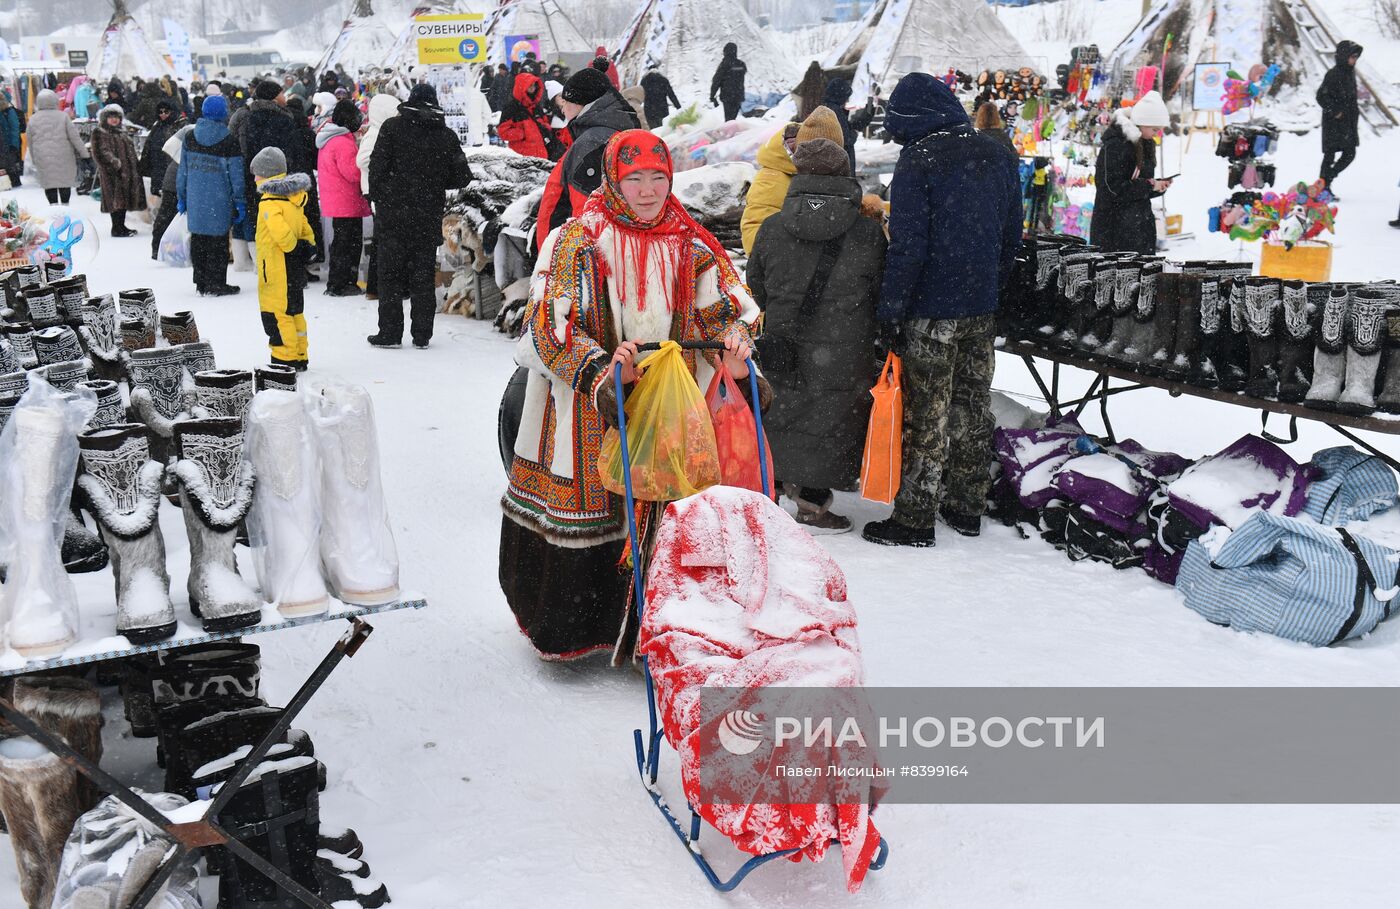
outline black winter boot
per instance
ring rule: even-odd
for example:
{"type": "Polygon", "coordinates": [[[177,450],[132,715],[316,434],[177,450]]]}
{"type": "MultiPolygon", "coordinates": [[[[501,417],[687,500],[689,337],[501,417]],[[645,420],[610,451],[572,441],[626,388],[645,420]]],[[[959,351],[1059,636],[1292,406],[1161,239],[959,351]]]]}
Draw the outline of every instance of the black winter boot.
{"type": "Polygon", "coordinates": [[[1242,314],[1246,327],[1249,369],[1245,391],[1248,396],[1259,398],[1274,398],[1278,392],[1279,334],[1278,330],[1281,301],[1279,280],[1270,278],[1251,278],[1245,280],[1242,314]]]}
{"type": "Polygon", "coordinates": [[[1377,410],[1385,413],[1400,414],[1400,309],[1392,309],[1386,313],[1385,337],[1384,341],[1382,389],[1377,401],[1377,410]]]}
{"type": "MultiPolygon", "coordinates": [[[[1249,376],[1249,354],[1247,320],[1245,309],[1245,278],[1229,277],[1219,278],[1219,291],[1222,310],[1220,339],[1221,361],[1217,366],[1222,390],[1239,392],[1245,389],[1249,376]]],[[[1216,276],[1208,275],[1207,280],[1219,275],[1220,268],[1216,268],[1216,276]]]]}
{"type": "Polygon", "coordinates": [[[1064,350],[1073,349],[1078,343],[1079,339],[1087,330],[1094,304],[1095,284],[1093,274],[1094,263],[1100,258],[1097,253],[1073,253],[1062,257],[1060,289],[1060,303],[1056,321],[1057,329],[1050,342],[1050,346],[1064,350]]]}
{"type": "Polygon", "coordinates": [[[1111,363],[1121,363],[1124,358],[1124,349],[1130,345],[1134,334],[1135,319],[1141,285],[1143,262],[1135,261],[1119,262],[1115,275],[1115,283],[1111,308],[1112,318],[1108,336],[1098,348],[1098,358],[1111,363]]]}
{"type": "MultiPolygon", "coordinates": [[[[263,761],[221,812],[217,821],[230,834],[308,890],[318,894],[322,885],[316,871],[319,825],[316,759],[299,756],[277,761],[263,761]]],[[[220,904],[241,909],[299,909],[301,903],[258,871],[234,857],[220,868],[220,904]]]]}
{"type": "Polygon", "coordinates": [[[1282,281],[1281,325],[1278,333],[1279,349],[1279,382],[1278,399],[1283,402],[1298,403],[1305,398],[1311,379],[1314,329],[1322,308],[1313,304],[1310,289],[1303,281],[1282,281]]]}

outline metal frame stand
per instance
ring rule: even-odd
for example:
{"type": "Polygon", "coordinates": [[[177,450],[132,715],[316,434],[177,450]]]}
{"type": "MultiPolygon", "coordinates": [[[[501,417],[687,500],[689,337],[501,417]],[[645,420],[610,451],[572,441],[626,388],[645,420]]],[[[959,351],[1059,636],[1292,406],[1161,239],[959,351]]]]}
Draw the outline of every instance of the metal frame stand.
{"type": "Polygon", "coordinates": [[[1200,387],[1169,379],[1145,376],[1116,365],[1094,361],[1079,353],[1045,349],[1026,341],[1008,341],[999,349],[1020,357],[1056,419],[1066,415],[1078,418],[1090,403],[1097,402],[1109,442],[1118,441],[1109,416],[1109,397],[1152,387],[1163,390],[1173,397],[1186,395],[1259,410],[1261,417],[1260,435],[1272,442],[1286,444],[1298,441],[1297,422],[1301,418],[1322,424],[1400,472],[1400,460],[1357,435],[1356,430],[1388,435],[1400,435],[1400,419],[1390,420],[1372,416],[1354,416],[1225,391],[1200,387]],[[1087,390],[1078,397],[1066,401],[1061,398],[1061,365],[1069,366],[1095,374],[1087,390]],[[1268,431],[1270,415],[1286,416],[1289,420],[1289,435],[1283,438],[1268,431]],[[1048,383],[1037,360],[1049,361],[1050,366],[1048,383]],[[1114,378],[1127,384],[1111,387],[1114,378]]]}
{"type": "MultiPolygon", "coordinates": [[[[422,600],[411,600],[376,609],[350,609],[348,613],[318,617],[315,622],[297,621],[270,627],[293,627],[338,618],[347,619],[349,627],[300,687],[283,710],[280,720],[238,765],[229,780],[221,786],[198,821],[175,823],[149,804],[133,790],[15,708],[13,702],[0,697],[0,716],[94,783],[103,792],[114,797],[169,836],[176,844],[132,903],[129,909],[145,909],[182,862],[198,860],[200,851],[210,847],[224,847],[310,909],[332,909],[330,904],[301,885],[224,830],[217,817],[275,744],[279,743],[291,724],[342,661],[355,655],[375,629],[358,616],[366,613],[426,605],[422,600]]],[[[270,626],[261,626],[236,632],[185,640],[172,640],[155,645],[86,658],[48,661],[33,669],[6,672],[10,675],[126,657],[137,653],[165,649],[174,649],[209,639],[228,639],[245,635],[270,626]]]]}

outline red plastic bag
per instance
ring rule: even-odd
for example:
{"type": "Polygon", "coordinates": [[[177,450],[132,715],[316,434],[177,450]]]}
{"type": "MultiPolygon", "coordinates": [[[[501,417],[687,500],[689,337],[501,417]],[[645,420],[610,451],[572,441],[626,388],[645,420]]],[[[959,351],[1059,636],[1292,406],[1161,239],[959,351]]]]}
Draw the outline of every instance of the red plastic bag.
{"type": "MultiPolygon", "coordinates": [[[[739,487],[762,493],[764,489],[759,467],[758,446],[758,435],[749,396],[744,393],[722,365],[716,370],[705,397],[714,429],[718,452],[722,485],[739,487]]],[[[773,483],[773,472],[771,452],[765,435],[764,449],[770,495],[773,483]]]]}

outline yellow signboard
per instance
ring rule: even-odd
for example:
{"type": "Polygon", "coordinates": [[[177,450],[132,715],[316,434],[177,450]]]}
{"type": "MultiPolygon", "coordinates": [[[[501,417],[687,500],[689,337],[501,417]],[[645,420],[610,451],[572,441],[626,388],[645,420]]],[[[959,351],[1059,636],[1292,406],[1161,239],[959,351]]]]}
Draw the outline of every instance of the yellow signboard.
{"type": "Polygon", "coordinates": [[[484,14],[433,14],[414,17],[411,29],[417,48],[418,63],[425,65],[455,65],[484,62],[486,58],[486,40],[484,14]]]}

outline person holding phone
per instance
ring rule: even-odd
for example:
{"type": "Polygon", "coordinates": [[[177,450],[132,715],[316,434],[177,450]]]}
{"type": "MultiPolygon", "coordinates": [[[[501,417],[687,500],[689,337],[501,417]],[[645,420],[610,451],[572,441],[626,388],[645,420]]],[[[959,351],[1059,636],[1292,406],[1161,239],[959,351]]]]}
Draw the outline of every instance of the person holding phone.
{"type": "Polygon", "coordinates": [[[1096,194],[1089,241],[1105,252],[1132,252],[1148,255],[1156,252],[1156,220],[1151,208],[1151,200],[1164,194],[1171,186],[1172,180],[1152,177],[1156,170],[1156,142],[1170,122],[1170,115],[1160,94],[1151,90],[1129,108],[1116,111],[1112,123],[1103,136],[1096,168],[1096,194]]]}

